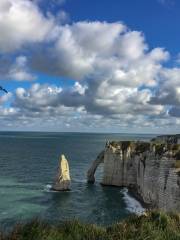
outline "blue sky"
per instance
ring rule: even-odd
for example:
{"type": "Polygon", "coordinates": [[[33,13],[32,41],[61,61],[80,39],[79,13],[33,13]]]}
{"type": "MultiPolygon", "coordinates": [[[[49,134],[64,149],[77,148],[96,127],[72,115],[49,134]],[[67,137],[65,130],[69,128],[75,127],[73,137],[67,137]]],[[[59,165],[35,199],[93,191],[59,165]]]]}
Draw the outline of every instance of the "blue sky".
{"type": "Polygon", "coordinates": [[[90,0],[53,0],[49,1],[35,0],[2,0],[0,4],[0,29],[1,33],[0,40],[0,84],[8,90],[9,94],[0,93],[0,119],[1,123],[0,130],[75,131],[102,132],[142,132],[175,133],[180,131],[180,34],[179,26],[180,18],[179,12],[180,8],[180,1],[176,0],[90,0]]]}
{"type": "Polygon", "coordinates": [[[157,0],[125,0],[127,1],[121,0],[90,0],[92,1],[84,0],[68,0],[64,6],[64,9],[70,14],[72,21],[80,21],[82,20],[97,21],[95,20],[113,22],[118,21],[122,21],[126,24],[132,29],[137,30],[143,32],[148,40],[150,47],[155,47],[159,46],[167,48],[172,54],[177,54],[179,49],[180,35],[179,29],[180,15],[179,13],[180,9],[180,1],[176,0],[169,0],[165,1],[157,0]]]}

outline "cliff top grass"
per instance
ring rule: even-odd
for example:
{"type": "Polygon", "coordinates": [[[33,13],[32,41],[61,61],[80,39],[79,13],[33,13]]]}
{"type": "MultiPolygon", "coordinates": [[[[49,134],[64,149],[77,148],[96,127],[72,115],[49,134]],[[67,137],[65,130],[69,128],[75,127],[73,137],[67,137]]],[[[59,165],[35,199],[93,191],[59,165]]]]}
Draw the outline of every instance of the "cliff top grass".
{"type": "Polygon", "coordinates": [[[23,224],[18,224],[10,233],[6,234],[1,233],[0,240],[136,240],[151,240],[149,239],[158,240],[180,240],[180,215],[162,213],[155,211],[147,213],[147,216],[142,216],[138,217],[133,215],[121,222],[115,224],[109,227],[102,227],[94,225],[80,223],[79,221],[73,221],[61,223],[62,224],[53,225],[43,222],[39,220],[34,220],[29,223],[23,224]]]}
{"type": "Polygon", "coordinates": [[[153,141],[151,142],[130,141],[113,141],[109,143],[111,144],[110,145],[116,148],[118,148],[118,147],[124,151],[125,151],[130,147],[133,153],[134,152],[136,154],[140,154],[145,152],[147,151],[151,151],[154,147],[155,151],[155,155],[157,155],[161,156],[166,152],[172,152],[172,156],[177,160],[180,160],[180,144],[170,144],[158,141],[158,142],[153,141]]]}

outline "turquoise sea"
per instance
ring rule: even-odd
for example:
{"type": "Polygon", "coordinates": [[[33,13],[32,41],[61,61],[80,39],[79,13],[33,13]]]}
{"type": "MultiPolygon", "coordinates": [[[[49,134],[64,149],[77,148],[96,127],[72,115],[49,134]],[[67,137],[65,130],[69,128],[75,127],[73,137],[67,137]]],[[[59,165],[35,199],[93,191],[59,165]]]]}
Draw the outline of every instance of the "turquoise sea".
{"type": "Polygon", "coordinates": [[[26,132],[0,132],[0,224],[4,227],[12,226],[16,221],[28,220],[34,217],[38,217],[46,220],[52,222],[74,219],[80,219],[81,221],[103,225],[111,224],[126,217],[134,211],[141,209],[140,204],[129,195],[126,189],[111,187],[102,187],[100,183],[102,175],[102,165],[98,170],[96,174],[96,182],[93,186],[86,183],[86,173],[92,162],[100,151],[104,148],[106,140],[150,140],[155,135],[121,134],[99,134],[77,133],[48,133],[26,132]],[[57,171],[59,155],[63,153],[69,161],[72,183],[72,190],[69,192],[56,192],[49,190],[57,171]]]}

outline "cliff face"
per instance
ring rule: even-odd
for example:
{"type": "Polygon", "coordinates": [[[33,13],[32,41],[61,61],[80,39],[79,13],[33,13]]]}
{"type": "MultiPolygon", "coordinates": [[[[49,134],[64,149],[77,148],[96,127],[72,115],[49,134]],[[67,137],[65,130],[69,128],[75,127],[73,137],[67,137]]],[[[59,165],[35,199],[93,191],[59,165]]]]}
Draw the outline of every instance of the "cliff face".
{"type": "Polygon", "coordinates": [[[150,143],[128,142],[115,142],[106,145],[104,152],[104,173],[103,177],[102,184],[107,185],[123,186],[128,187],[135,189],[137,193],[141,196],[145,203],[151,204],[153,207],[162,209],[168,211],[172,211],[174,210],[180,212],[180,169],[178,168],[179,160],[179,145],[171,145],[150,143]]]}

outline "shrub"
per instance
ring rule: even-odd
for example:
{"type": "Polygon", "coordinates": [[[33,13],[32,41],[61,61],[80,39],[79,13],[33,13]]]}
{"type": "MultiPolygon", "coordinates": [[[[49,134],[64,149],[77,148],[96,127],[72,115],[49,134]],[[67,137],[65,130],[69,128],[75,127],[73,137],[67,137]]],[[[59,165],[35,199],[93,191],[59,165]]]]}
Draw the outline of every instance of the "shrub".
{"type": "Polygon", "coordinates": [[[157,240],[180,240],[180,219],[179,215],[175,214],[167,214],[156,211],[147,212],[146,216],[131,216],[125,220],[119,223],[114,224],[109,227],[102,227],[94,225],[88,224],[83,224],[78,221],[73,221],[65,222],[61,224],[55,225],[48,224],[38,220],[34,220],[29,223],[15,226],[11,233],[7,235],[3,234],[0,235],[0,240],[136,240],[150,239],[157,240]]]}
{"type": "Polygon", "coordinates": [[[137,154],[143,153],[150,150],[150,145],[151,147],[150,143],[146,142],[137,142],[136,149],[135,150],[137,154]]]}

